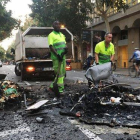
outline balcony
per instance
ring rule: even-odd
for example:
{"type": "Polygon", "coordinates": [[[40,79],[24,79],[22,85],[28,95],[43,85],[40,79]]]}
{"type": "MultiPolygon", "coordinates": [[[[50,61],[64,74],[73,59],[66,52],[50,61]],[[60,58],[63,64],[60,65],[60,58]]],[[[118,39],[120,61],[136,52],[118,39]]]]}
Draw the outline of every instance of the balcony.
{"type": "MultiPolygon", "coordinates": [[[[108,13],[109,19],[108,17],[109,22],[111,22],[121,18],[124,18],[126,16],[131,15],[140,11],[139,8],[140,10],[140,0],[134,0],[130,3],[128,3],[129,7],[124,14],[123,10],[120,10],[119,12],[116,10],[114,10],[108,13]]],[[[98,19],[93,21],[93,25],[95,26],[104,22],[102,19],[103,18],[98,18],[98,19]]]]}
{"type": "MultiPolygon", "coordinates": [[[[130,8],[138,4],[139,2],[140,4],[140,0],[132,0],[131,2],[127,3],[129,7],[130,8]]],[[[108,14],[108,16],[111,16],[117,13],[123,12],[123,10],[117,11],[117,9],[113,9],[115,10],[111,10],[108,14]]]]}

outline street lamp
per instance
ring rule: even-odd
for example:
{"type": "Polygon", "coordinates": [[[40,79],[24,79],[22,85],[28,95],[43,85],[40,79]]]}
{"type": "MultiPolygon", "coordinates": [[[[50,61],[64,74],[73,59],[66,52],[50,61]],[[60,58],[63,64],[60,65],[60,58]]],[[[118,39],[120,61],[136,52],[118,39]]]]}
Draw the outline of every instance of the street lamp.
{"type": "Polygon", "coordinates": [[[65,28],[65,26],[63,24],[59,27],[64,28],[65,28]]]}

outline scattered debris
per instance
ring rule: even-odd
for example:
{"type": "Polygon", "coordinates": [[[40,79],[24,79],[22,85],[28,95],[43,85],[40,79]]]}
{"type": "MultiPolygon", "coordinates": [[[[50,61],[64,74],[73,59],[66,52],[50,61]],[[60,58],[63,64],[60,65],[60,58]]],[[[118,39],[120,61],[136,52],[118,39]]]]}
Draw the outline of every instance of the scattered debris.
{"type": "Polygon", "coordinates": [[[19,105],[20,103],[19,98],[21,97],[21,93],[20,88],[18,85],[19,84],[16,84],[13,82],[9,80],[3,80],[5,81],[1,81],[0,84],[0,100],[1,108],[3,109],[5,105],[10,104],[12,104],[12,102],[17,101],[15,102],[19,105]]]}
{"type": "Polygon", "coordinates": [[[29,107],[28,106],[26,110],[35,110],[39,108],[48,102],[50,100],[42,100],[34,104],[29,107]]]}
{"type": "Polygon", "coordinates": [[[4,80],[7,75],[5,74],[0,74],[0,80],[4,80]]]}
{"type": "Polygon", "coordinates": [[[36,82],[36,84],[40,84],[40,82],[36,82]]]}
{"type": "Polygon", "coordinates": [[[37,116],[36,121],[40,123],[44,122],[44,118],[38,117],[37,116]]]}
{"type": "Polygon", "coordinates": [[[71,116],[75,117],[79,117],[79,120],[89,124],[105,125],[113,127],[114,126],[122,126],[127,127],[140,128],[140,119],[139,108],[140,104],[138,98],[136,97],[140,95],[140,91],[132,88],[130,85],[123,83],[117,83],[115,84],[111,82],[103,81],[102,81],[98,87],[94,86],[93,86],[89,89],[80,89],[81,84],[73,85],[72,89],[74,89],[74,87],[79,86],[79,90],[78,93],[76,89],[73,93],[69,94],[69,92],[62,100],[64,108],[64,109],[60,111],[60,114],[63,115],[71,116]]]}

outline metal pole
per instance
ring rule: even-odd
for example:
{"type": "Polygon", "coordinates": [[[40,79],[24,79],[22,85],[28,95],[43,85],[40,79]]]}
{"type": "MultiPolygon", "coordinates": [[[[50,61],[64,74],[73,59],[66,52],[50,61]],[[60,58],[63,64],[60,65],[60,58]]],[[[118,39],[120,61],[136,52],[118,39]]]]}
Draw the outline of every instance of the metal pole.
{"type": "MultiPolygon", "coordinates": [[[[91,29],[91,53],[93,57],[93,32],[91,29]]],[[[90,28],[92,29],[92,27],[90,28]]]]}
{"type": "Polygon", "coordinates": [[[26,109],[27,107],[27,103],[26,94],[24,92],[24,102],[26,109]]]}
{"type": "Polygon", "coordinates": [[[72,33],[66,28],[64,28],[71,36],[72,49],[73,60],[75,60],[74,51],[74,47],[73,40],[74,38],[72,33]]]}

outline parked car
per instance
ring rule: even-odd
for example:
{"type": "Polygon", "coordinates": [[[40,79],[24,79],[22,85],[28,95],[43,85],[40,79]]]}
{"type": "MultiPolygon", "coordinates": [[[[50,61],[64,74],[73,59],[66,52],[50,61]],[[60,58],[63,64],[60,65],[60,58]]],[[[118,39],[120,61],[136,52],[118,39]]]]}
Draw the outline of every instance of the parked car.
{"type": "Polygon", "coordinates": [[[2,67],[2,62],[0,60],[0,67],[2,67]]]}

